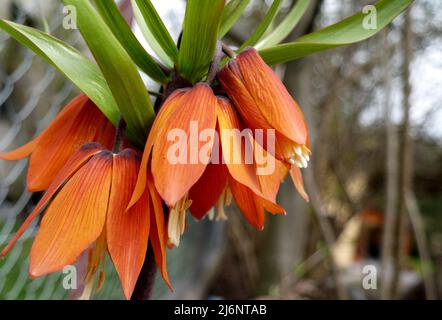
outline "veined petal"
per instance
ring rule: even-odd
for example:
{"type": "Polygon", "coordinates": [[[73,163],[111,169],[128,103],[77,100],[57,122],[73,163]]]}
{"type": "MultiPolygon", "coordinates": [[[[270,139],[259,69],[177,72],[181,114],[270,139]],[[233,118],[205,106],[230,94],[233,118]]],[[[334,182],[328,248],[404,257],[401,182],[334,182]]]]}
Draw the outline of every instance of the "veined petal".
{"type": "Polygon", "coordinates": [[[242,212],[249,223],[259,230],[263,230],[264,228],[265,217],[264,214],[264,208],[262,204],[258,200],[250,189],[244,186],[239,183],[234,179],[230,178],[229,183],[233,196],[237,205],[242,212]]]}
{"type": "Polygon", "coordinates": [[[80,254],[99,237],[104,228],[109,198],[112,176],[112,156],[110,152],[103,151],[91,158],[61,189],[48,207],[42,220],[40,228],[32,247],[30,255],[30,267],[29,272],[32,277],[37,277],[60,270],[65,266],[74,263],[80,254]]]}
{"type": "Polygon", "coordinates": [[[254,100],[256,105],[263,116],[271,126],[291,140],[301,145],[306,144],[308,133],[303,113],[295,101],[290,95],[284,85],[273,70],[266,64],[255,49],[249,48],[241,53],[237,58],[236,62],[240,70],[242,79],[254,100]]]}
{"type": "Polygon", "coordinates": [[[241,76],[241,73],[236,61],[232,60],[228,65],[219,72],[218,78],[223,88],[228,94],[230,99],[234,102],[235,106],[248,126],[252,129],[258,128],[265,129],[272,129],[271,126],[261,113],[248,89],[245,85],[241,76]]]}
{"type": "Polygon", "coordinates": [[[248,187],[257,194],[261,194],[260,186],[256,174],[254,162],[254,141],[250,132],[245,131],[241,132],[241,126],[238,118],[231,104],[226,99],[218,98],[217,114],[220,133],[220,137],[222,148],[222,155],[230,174],[235,180],[248,187]]]}
{"type": "Polygon", "coordinates": [[[30,225],[35,218],[39,215],[63,184],[73,175],[94,155],[101,151],[103,149],[100,145],[92,143],[82,146],[79,151],[72,156],[58,174],[50,186],[32,212],[26,219],[9,243],[0,254],[0,256],[4,256],[20,238],[30,225]]]}
{"type": "Polygon", "coordinates": [[[152,176],[149,174],[147,177],[147,185],[149,192],[151,201],[150,204],[151,208],[150,213],[150,239],[152,247],[154,253],[155,261],[157,265],[160,269],[162,276],[169,288],[173,291],[173,288],[170,282],[167,270],[167,235],[165,223],[163,207],[162,200],[155,188],[152,176]]]}
{"type": "Polygon", "coordinates": [[[161,109],[157,115],[153,124],[147,140],[142,159],[142,161],[135,188],[129,204],[127,208],[131,208],[141,197],[144,193],[147,183],[148,168],[150,165],[151,154],[153,145],[157,138],[160,134],[162,129],[170,118],[174,113],[180,106],[181,99],[188,90],[176,90],[165,102],[161,109]]]}
{"type": "MultiPolygon", "coordinates": [[[[104,116],[97,119],[97,131],[93,141],[99,143],[104,146],[107,150],[111,150],[113,146],[113,144],[115,140],[116,129],[114,125],[106,118],[104,116]]],[[[130,147],[125,139],[124,143],[125,141],[124,147],[130,147]]]]}
{"type": "Polygon", "coordinates": [[[98,131],[98,126],[102,125],[104,116],[98,108],[88,98],[84,103],[84,98],[76,98],[76,103],[71,103],[64,114],[56,119],[46,131],[41,135],[37,145],[31,156],[30,164],[28,174],[28,190],[32,192],[41,191],[47,189],[58,172],[64,165],[71,155],[84,144],[93,141],[98,131]]]}
{"type": "Polygon", "coordinates": [[[301,171],[298,167],[294,166],[292,166],[292,168],[290,170],[290,174],[295,187],[299,193],[305,200],[305,201],[309,202],[309,197],[305,190],[303,180],[301,171]]]}
{"type": "Polygon", "coordinates": [[[230,177],[229,181],[229,185],[236,203],[246,218],[253,226],[259,230],[264,230],[265,214],[265,210],[273,214],[283,215],[287,214],[284,209],[274,202],[262,197],[257,195],[251,190],[246,186],[239,183],[230,177]]]}
{"type": "Polygon", "coordinates": [[[202,175],[210,159],[206,162],[200,161],[200,152],[204,147],[211,151],[214,143],[214,137],[206,142],[200,140],[200,133],[208,129],[214,133],[216,122],[216,109],[217,101],[210,87],[206,84],[199,83],[188,91],[181,97],[179,105],[171,116],[164,122],[162,127],[154,142],[152,153],[152,171],[156,188],[161,196],[170,208],[172,207],[189,192],[190,188],[195,184],[202,175]],[[178,154],[172,150],[178,150],[178,154]]]}
{"type": "Polygon", "coordinates": [[[20,148],[4,153],[0,153],[0,159],[6,160],[9,161],[14,161],[23,159],[27,157],[34,151],[36,146],[38,145],[38,141],[39,137],[37,137],[20,148]]]}
{"type": "Polygon", "coordinates": [[[199,220],[216,204],[227,184],[227,179],[228,175],[226,166],[222,164],[214,164],[210,163],[202,176],[194,186],[189,190],[189,199],[193,202],[189,210],[194,217],[199,220]]]}
{"type": "Polygon", "coordinates": [[[276,203],[276,197],[280,187],[281,182],[283,179],[283,169],[284,165],[263,148],[259,143],[255,142],[254,155],[255,153],[255,164],[258,173],[263,173],[261,174],[257,175],[262,192],[266,197],[268,199],[276,203]]]}
{"type": "Polygon", "coordinates": [[[113,162],[112,179],[112,184],[109,201],[109,206],[107,216],[106,228],[108,251],[118,273],[120,278],[126,299],[130,299],[131,297],[144,262],[148,244],[150,225],[150,211],[148,190],[146,190],[139,202],[128,211],[126,209],[136,182],[137,175],[141,160],[133,150],[127,149],[114,156],[113,162]]]}
{"type": "Polygon", "coordinates": [[[274,202],[268,200],[255,195],[256,198],[259,203],[263,206],[265,210],[274,215],[286,215],[286,210],[274,202]]]}

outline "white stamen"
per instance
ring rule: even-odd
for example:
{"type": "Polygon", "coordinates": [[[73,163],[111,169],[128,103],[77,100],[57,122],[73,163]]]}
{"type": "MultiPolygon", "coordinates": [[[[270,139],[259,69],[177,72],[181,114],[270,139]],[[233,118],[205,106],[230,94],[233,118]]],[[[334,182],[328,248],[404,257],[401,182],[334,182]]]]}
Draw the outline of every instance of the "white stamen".
{"type": "Polygon", "coordinates": [[[210,221],[213,221],[215,217],[215,207],[213,207],[208,211],[207,216],[210,221]]]}
{"type": "Polygon", "coordinates": [[[304,168],[307,168],[308,167],[308,163],[306,159],[302,157],[301,156],[301,161],[303,165],[304,168]]]}
{"type": "Polygon", "coordinates": [[[168,245],[171,247],[178,247],[180,243],[180,236],[184,233],[186,224],[186,211],[191,207],[192,201],[187,199],[187,195],[177,203],[170,211],[168,225],[168,245]]]}
{"type": "Polygon", "coordinates": [[[303,163],[299,160],[298,159],[294,160],[294,161],[297,167],[298,166],[299,168],[303,168],[303,163]]]}

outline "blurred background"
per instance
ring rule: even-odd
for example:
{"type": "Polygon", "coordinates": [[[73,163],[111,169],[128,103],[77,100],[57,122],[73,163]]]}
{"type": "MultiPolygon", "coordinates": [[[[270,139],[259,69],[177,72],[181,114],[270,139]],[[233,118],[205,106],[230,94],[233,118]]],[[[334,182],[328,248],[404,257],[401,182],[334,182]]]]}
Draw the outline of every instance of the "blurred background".
{"type": "MultiPolygon", "coordinates": [[[[420,0],[377,36],[361,44],[315,55],[275,68],[305,113],[312,138],[313,160],[303,176],[312,202],[304,203],[288,179],[281,187],[279,201],[289,214],[283,218],[267,215],[266,228],[262,233],[252,229],[233,205],[227,210],[229,220],[222,224],[205,220],[196,224],[189,215],[189,225],[181,246],[169,253],[170,276],[176,291],[170,294],[160,278],[156,283],[155,298],[167,299],[182,298],[241,299],[256,298],[287,299],[442,299],[442,15],[442,0],[420,0]]],[[[67,101],[78,93],[77,89],[43,61],[0,31],[0,151],[10,150],[27,142],[45,127],[67,101]]],[[[80,290],[68,291],[62,287],[63,273],[30,281],[27,272],[30,246],[38,226],[37,221],[5,259],[0,259],[0,299],[74,299],[80,290]]],[[[0,161],[0,247],[5,245],[42,195],[27,193],[25,185],[27,161],[12,163],[0,161]]],[[[78,32],[61,28],[62,8],[59,0],[0,0],[0,17],[45,30],[89,54],[78,32]]],[[[374,2],[366,0],[312,0],[307,13],[288,39],[293,39],[342,19],[374,2]]],[[[272,1],[252,0],[240,21],[227,36],[227,43],[234,46],[246,40],[265,14],[272,1]]],[[[152,0],[176,40],[181,30],[186,2],[181,0],[168,1],[152,0]]],[[[107,280],[97,299],[122,299],[122,292],[115,272],[108,262],[107,280]]],[[[276,21],[281,20],[297,0],[286,0],[276,21]]]]}

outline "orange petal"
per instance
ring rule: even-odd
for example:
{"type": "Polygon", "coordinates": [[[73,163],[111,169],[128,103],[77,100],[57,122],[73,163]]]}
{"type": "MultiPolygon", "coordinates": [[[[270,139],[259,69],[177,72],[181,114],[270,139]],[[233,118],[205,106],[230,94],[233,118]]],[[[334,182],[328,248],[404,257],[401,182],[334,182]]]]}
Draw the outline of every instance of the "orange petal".
{"type": "Polygon", "coordinates": [[[222,148],[222,155],[230,174],[235,180],[248,187],[256,194],[261,194],[260,186],[256,174],[254,162],[254,141],[250,134],[252,132],[244,132],[244,136],[242,137],[240,122],[232,106],[227,99],[219,98],[218,101],[217,113],[220,132],[220,137],[222,148]]]}
{"type": "Polygon", "coordinates": [[[109,201],[109,207],[107,217],[106,229],[108,249],[111,258],[119,275],[126,299],[130,299],[131,297],[144,262],[148,244],[150,225],[149,199],[147,190],[138,203],[126,212],[127,205],[130,199],[132,191],[136,183],[137,175],[141,160],[133,150],[127,149],[113,157],[112,186],[109,201]]]}
{"type": "MultiPolygon", "coordinates": [[[[306,144],[308,133],[303,113],[295,101],[290,95],[284,85],[273,70],[266,64],[255,49],[249,48],[241,53],[236,59],[230,63],[236,64],[240,72],[239,76],[253,99],[257,108],[269,124],[279,132],[298,144],[302,145],[306,144]]],[[[243,106],[239,105],[240,109],[243,106]]]]}
{"type": "Polygon", "coordinates": [[[157,265],[160,269],[162,276],[169,288],[173,291],[173,288],[170,282],[167,270],[167,251],[166,253],[167,237],[162,200],[161,200],[160,196],[156,190],[150,173],[147,177],[147,186],[149,191],[151,202],[151,207],[150,214],[151,212],[150,225],[150,239],[152,247],[154,254],[155,261],[157,265]]]}
{"type": "Polygon", "coordinates": [[[34,150],[38,143],[38,141],[39,137],[36,138],[25,145],[19,148],[9,152],[4,153],[0,153],[0,159],[11,161],[14,161],[23,159],[29,156],[34,150]]]}
{"type": "Polygon", "coordinates": [[[189,199],[193,202],[189,210],[194,217],[199,220],[216,204],[227,184],[227,169],[225,165],[221,164],[214,164],[210,163],[207,167],[203,175],[193,187],[189,190],[189,199]]]}
{"type": "Polygon", "coordinates": [[[255,141],[254,145],[255,165],[257,169],[257,173],[263,173],[257,175],[262,192],[267,199],[271,201],[276,202],[276,198],[281,182],[283,179],[283,163],[275,158],[268,152],[258,143],[255,141]]]}
{"type": "Polygon", "coordinates": [[[103,116],[98,119],[97,120],[97,129],[98,129],[95,137],[92,141],[99,143],[105,147],[106,149],[111,150],[113,146],[115,138],[116,130],[115,126],[108,120],[103,116]]]}
{"type": "Polygon", "coordinates": [[[180,98],[180,102],[174,112],[164,123],[155,139],[152,152],[152,171],[156,188],[169,207],[172,207],[189,192],[190,188],[194,185],[203,174],[209,160],[206,162],[200,161],[199,155],[202,148],[209,146],[209,150],[212,150],[214,139],[210,139],[208,142],[200,141],[199,137],[201,132],[208,129],[214,132],[216,125],[216,109],[217,101],[210,87],[206,84],[199,83],[180,98]],[[174,163],[170,156],[176,146],[183,152],[185,152],[183,162],[174,163]],[[178,131],[182,134],[178,140],[178,142],[169,140],[168,134],[178,131]]]}
{"type": "Polygon", "coordinates": [[[181,99],[188,90],[176,90],[165,102],[161,109],[157,115],[150,132],[146,144],[143,155],[139,173],[135,188],[130,202],[127,208],[131,208],[141,197],[144,193],[147,183],[148,168],[150,161],[152,148],[154,143],[159,135],[163,127],[168,120],[179,106],[181,99]]]}
{"type": "Polygon", "coordinates": [[[259,201],[251,190],[245,186],[242,185],[233,179],[231,178],[229,181],[229,185],[231,189],[234,198],[237,205],[242,212],[249,223],[259,230],[263,230],[264,228],[265,217],[264,216],[264,208],[261,202],[259,201]]]}
{"type": "Polygon", "coordinates": [[[32,192],[41,191],[47,189],[58,172],[62,168],[73,153],[85,143],[92,142],[97,133],[99,127],[102,123],[103,116],[100,110],[90,101],[86,98],[77,98],[67,107],[68,109],[54,121],[51,124],[40,136],[38,144],[32,154],[28,174],[28,189],[32,192]]]}
{"type": "Polygon", "coordinates": [[[257,106],[251,94],[243,81],[240,70],[236,62],[233,60],[219,72],[218,78],[222,87],[228,94],[230,99],[234,102],[235,106],[247,124],[251,129],[261,128],[262,129],[273,129],[269,122],[266,120],[257,106]]]}
{"type": "Polygon", "coordinates": [[[35,278],[49,273],[58,271],[67,265],[74,263],[80,254],[99,237],[103,230],[105,223],[112,177],[112,156],[110,152],[103,151],[92,158],[63,186],[48,207],[42,220],[40,228],[32,247],[30,255],[30,275],[35,278]]]}
{"type": "Polygon", "coordinates": [[[299,193],[305,200],[305,201],[309,202],[309,197],[305,190],[303,180],[301,171],[298,167],[294,166],[292,166],[292,168],[290,170],[290,174],[295,187],[299,193]]]}
{"type": "Polygon", "coordinates": [[[94,155],[101,151],[102,147],[96,144],[88,144],[81,147],[79,151],[71,157],[64,167],[60,171],[50,186],[32,212],[26,219],[9,243],[0,254],[0,256],[4,256],[20,238],[30,225],[34,219],[38,216],[62,185],[76,172],[94,155]]]}
{"type": "Polygon", "coordinates": [[[281,207],[277,204],[276,203],[260,197],[254,195],[264,208],[265,210],[272,214],[277,215],[286,215],[286,213],[285,209],[281,207]]]}

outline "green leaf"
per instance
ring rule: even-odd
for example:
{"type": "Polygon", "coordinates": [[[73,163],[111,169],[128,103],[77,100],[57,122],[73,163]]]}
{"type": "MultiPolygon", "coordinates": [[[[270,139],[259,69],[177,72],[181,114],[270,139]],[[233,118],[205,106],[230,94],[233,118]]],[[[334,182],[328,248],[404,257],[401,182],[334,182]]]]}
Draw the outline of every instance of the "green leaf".
{"type": "Polygon", "coordinates": [[[178,55],[179,55],[177,47],[174,41],[154,7],[150,0],[135,0],[137,5],[136,7],[139,11],[144,19],[145,24],[147,27],[150,33],[155,39],[162,49],[175,64],[178,60],[178,55]]]}
{"type": "Polygon", "coordinates": [[[272,4],[267,13],[255,31],[247,41],[240,47],[239,51],[241,51],[246,47],[255,45],[261,38],[263,36],[274,19],[279,10],[282,0],[274,0],[272,4]]]}
{"type": "Polygon", "coordinates": [[[251,0],[231,0],[226,5],[222,15],[221,20],[219,34],[219,38],[223,38],[230,30],[234,25],[246,8],[250,1],[251,0]]]}
{"type": "Polygon", "coordinates": [[[310,0],[298,0],[296,3],[281,23],[268,35],[258,43],[255,47],[256,49],[260,49],[275,45],[279,43],[284,40],[297,25],[311,3],[310,0]]]}
{"type": "Polygon", "coordinates": [[[118,7],[113,0],[95,0],[98,10],[105,21],[132,59],[140,68],[144,72],[153,79],[159,82],[164,83],[168,82],[168,78],[157,63],[146,51],[132,32],[131,29],[125,20],[118,7]]]}
{"type": "Polygon", "coordinates": [[[151,48],[155,53],[163,64],[167,67],[171,69],[175,65],[171,58],[167,55],[152,33],[147,25],[143,16],[135,0],[131,0],[135,19],[144,37],[151,48]]]}
{"type": "Polygon", "coordinates": [[[88,0],[63,0],[66,4],[75,6],[77,13],[78,26],[84,38],[95,58],[110,88],[131,133],[137,138],[139,144],[142,144],[147,136],[150,127],[155,117],[155,113],[147,90],[135,65],[127,53],[112,33],[99,14],[92,6],[88,0]]]}
{"type": "Polygon", "coordinates": [[[268,64],[273,65],[297,59],[313,53],[346,45],[362,41],[371,37],[377,33],[408,7],[415,0],[380,0],[375,5],[377,13],[377,29],[364,28],[363,21],[369,16],[361,12],[354,15],[319,31],[309,34],[298,39],[294,42],[283,44],[259,51],[261,55],[268,64]]]}
{"type": "Polygon", "coordinates": [[[188,0],[184,22],[184,28],[179,57],[179,71],[184,77],[194,83],[200,80],[207,72],[214,55],[218,38],[219,25],[224,7],[224,0],[188,0]]]}
{"type": "Polygon", "coordinates": [[[94,102],[108,119],[114,124],[116,124],[120,115],[119,109],[105,80],[98,66],[82,55],[75,49],[67,44],[51,36],[36,29],[5,20],[0,20],[0,28],[6,32],[12,37],[27,47],[60,71],[94,102]]]}

